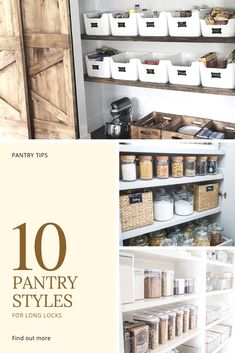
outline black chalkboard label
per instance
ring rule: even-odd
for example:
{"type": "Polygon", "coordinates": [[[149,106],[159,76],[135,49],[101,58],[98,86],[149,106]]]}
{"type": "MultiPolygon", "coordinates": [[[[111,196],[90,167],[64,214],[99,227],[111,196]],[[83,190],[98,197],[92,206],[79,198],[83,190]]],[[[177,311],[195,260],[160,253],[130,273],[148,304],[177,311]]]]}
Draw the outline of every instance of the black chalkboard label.
{"type": "Polygon", "coordinates": [[[126,72],[126,68],[124,67],[118,67],[118,71],[121,72],[126,72]]]}
{"type": "Polygon", "coordinates": [[[206,187],[208,188],[206,189],[208,193],[209,192],[210,192],[214,190],[214,187],[211,185],[206,187]]]}
{"type": "Polygon", "coordinates": [[[91,23],[91,28],[98,28],[98,23],[91,23]]]}
{"type": "Polygon", "coordinates": [[[211,76],[211,78],[220,78],[221,80],[221,73],[213,73],[212,71],[211,76]]]}
{"type": "Polygon", "coordinates": [[[186,70],[177,70],[178,72],[178,76],[187,76],[187,74],[186,70]]]}
{"type": "Polygon", "coordinates": [[[212,34],[222,34],[222,28],[212,28],[212,34]]]}
{"type": "Polygon", "coordinates": [[[155,70],[153,69],[147,69],[146,72],[147,70],[147,74],[155,74],[155,70]]]}
{"type": "Polygon", "coordinates": [[[178,22],[178,28],[185,27],[187,27],[187,22],[178,22]]]}
{"type": "Polygon", "coordinates": [[[92,65],[92,69],[95,70],[99,70],[99,65],[92,65]]]}
{"type": "Polygon", "coordinates": [[[142,195],[143,194],[137,194],[129,196],[129,200],[130,204],[134,204],[141,203],[143,202],[142,195]]]}
{"type": "Polygon", "coordinates": [[[155,27],[155,23],[153,22],[146,22],[146,26],[147,28],[154,27],[155,27]]]}
{"type": "Polygon", "coordinates": [[[126,26],[125,22],[118,22],[118,27],[121,28],[125,28],[126,26]]]}

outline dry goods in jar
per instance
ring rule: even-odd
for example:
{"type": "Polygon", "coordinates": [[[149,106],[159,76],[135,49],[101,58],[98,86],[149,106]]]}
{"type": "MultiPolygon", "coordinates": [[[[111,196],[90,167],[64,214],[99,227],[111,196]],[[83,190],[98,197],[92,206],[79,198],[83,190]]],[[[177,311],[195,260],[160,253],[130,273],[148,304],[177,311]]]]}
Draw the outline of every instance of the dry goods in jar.
{"type": "Polygon", "coordinates": [[[183,332],[183,311],[181,310],[177,310],[176,313],[176,336],[181,336],[183,332]]]}
{"type": "Polygon", "coordinates": [[[122,177],[123,181],[134,181],[137,179],[136,166],[136,162],[135,164],[136,157],[131,155],[132,156],[127,156],[121,156],[121,167],[122,177]]]}
{"type": "Polygon", "coordinates": [[[169,178],[169,157],[167,156],[157,156],[156,159],[156,174],[157,178],[163,179],[168,178],[169,178]]]}
{"type": "Polygon", "coordinates": [[[130,334],[132,341],[132,352],[135,353],[147,353],[149,349],[149,326],[144,324],[133,328],[130,328],[130,334]]]}
{"type": "Polygon", "coordinates": [[[159,344],[159,322],[160,320],[156,315],[144,313],[145,314],[134,314],[133,316],[134,320],[139,321],[144,321],[149,327],[149,348],[153,350],[157,348],[159,344]]]}
{"type": "Polygon", "coordinates": [[[183,177],[183,157],[179,156],[175,156],[173,157],[172,158],[171,169],[172,177],[183,177]]]}
{"type": "Polygon", "coordinates": [[[169,313],[167,310],[167,314],[169,318],[168,321],[168,339],[170,340],[175,339],[176,329],[176,313],[172,311],[173,312],[169,311],[169,313]]]}
{"type": "Polygon", "coordinates": [[[160,321],[159,328],[159,340],[160,344],[166,344],[168,340],[168,322],[169,316],[167,315],[162,315],[160,316],[159,317],[160,321]]]}
{"type": "Polygon", "coordinates": [[[165,271],[167,270],[163,271],[162,272],[162,295],[163,297],[172,296],[174,293],[174,271],[172,270],[165,271]]]}
{"type": "Polygon", "coordinates": [[[174,204],[173,197],[165,192],[165,189],[161,189],[160,191],[155,193],[154,198],[154,219],[158,221],[167,221],[173,218],[174,214],[174,204]]]}
{"type": "Polygon", "coordinates": [[[149,246],[161,246],[163,241],[167,239],[166,232],[163,230],[159,230],[161,231],[154,232],[149,234],[149,246]]]}
{"type": "Polygon", "coordinates": [[[161,296],[161,270],[145,270],[144,289],[145,294],[145,298],[160,298],[161,296]]]}
{"type": "Polygon", "coordinates": [[[197,169],[197,175],[201,176],[205,176],[207,173],[207,157],[205,156],[199,156],[201,157],[197,157],[196,163],[197,169]]]}
{"type": "Polygon", "coordinates": [[[140,175],[140,179],[143,180],[151,180],[153,177],[153,168],[152,157],[150,156],[139,156],[140,175]]]}
{"type": "Polygon", "coordinates": [[[213,157],[208,157],[207,168],[207,174],[210,175],[216,175],[217,173],[217,163],[218,157],[216,156],[211,156],[213,157]]]}
{"type": "Polygon", "coordinates": [[[188,177],[194,177],[196,174],[196,157],[192,156],[189,156],[185,157],[185,176],[188,177]]]}

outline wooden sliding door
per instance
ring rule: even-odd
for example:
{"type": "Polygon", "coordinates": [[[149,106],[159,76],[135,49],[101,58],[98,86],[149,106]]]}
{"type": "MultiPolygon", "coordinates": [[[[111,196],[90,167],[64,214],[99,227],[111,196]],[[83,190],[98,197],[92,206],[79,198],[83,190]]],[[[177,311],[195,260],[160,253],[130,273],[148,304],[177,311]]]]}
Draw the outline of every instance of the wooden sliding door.
{"type": "Polygon", "coordinates": [[[76,117],[75,92],[73,76],[72,46],[71,42],[70,19],[69,3],[68,0],[22,0],[22,10],[24,34],[25,46],[27,69],[31,114],[34,124],[35,138],[41,139],[46,138],[54,139],[59,138],[76,138],[76,117]]]}
{"type": "Polygon", "coordinates": [[[30,137],[30,119],[28,109],[27,97],[28,95],[26,81],[25,65],[24,58],[22,38],[22,31],[20,11],[20,4],[19,0],[0,0],[0,138],[10,138],[25,139],[30,137]]]}

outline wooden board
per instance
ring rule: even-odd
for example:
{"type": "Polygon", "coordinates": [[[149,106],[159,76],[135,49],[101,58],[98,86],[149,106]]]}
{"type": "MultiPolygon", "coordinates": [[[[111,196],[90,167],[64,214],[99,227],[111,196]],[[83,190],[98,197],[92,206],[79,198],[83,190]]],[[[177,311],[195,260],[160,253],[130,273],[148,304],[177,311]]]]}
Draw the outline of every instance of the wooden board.
{"type": "Polygon", "coordinates": [[[22,10],[24,34],[24,38],[26,49],[27,70],[30,100],[31,114],[34,123],[35,139],[61,139],[59,138],[69,139],[78,137],[77,130],[77,118],[75,96],[75,90],[73,74],[72,47],[70,35],[70,25],[69,20],[70,16],[68,0],[21,0],[22,10]]]}
{"type": "Polygon", "coordinates": [[[22,27],[19,0],[0,0],[0,138],[18,138],[22,139],[31,137],[31,131],[27,97],[27,90],[25,70],[24,54],[22,44],[22,27]]]}

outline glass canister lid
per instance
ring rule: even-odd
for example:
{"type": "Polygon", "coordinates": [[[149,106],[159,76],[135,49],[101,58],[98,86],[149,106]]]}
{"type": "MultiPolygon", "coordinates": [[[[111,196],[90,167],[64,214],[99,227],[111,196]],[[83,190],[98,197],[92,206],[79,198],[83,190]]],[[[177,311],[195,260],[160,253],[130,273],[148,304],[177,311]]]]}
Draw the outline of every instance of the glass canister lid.
{"type": "Polygon", "coordinates": [[[164,188],[160,188],[162,189],[157,190],[154,195],[154,200],[159,201],[164,200],[168,201],[172,201],[173,199],[172,195],[166,192],[164,188]]]}
{"type": "Polygon", "coordinates": [[[202,226],[203,227],[197,227],[195,230],[195,236],[198,238],[208,238],[209,234],[208,230],[207,228],[202,226]]]}

